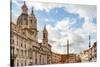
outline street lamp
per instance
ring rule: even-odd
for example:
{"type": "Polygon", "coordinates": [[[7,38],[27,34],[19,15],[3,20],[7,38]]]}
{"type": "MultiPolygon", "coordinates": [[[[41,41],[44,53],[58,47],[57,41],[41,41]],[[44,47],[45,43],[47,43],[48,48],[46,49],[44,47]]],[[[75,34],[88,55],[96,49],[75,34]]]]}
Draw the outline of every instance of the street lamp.
{"type": "Polygon", "coordinates": [[[67,40],[67,63],[69,63],[69,40],[67,40]]]}
{"type": "Polygon", "coordinates": [[[91,36],[89,34],[89,50],[90,48],[89,55],[90,55],[89,58],[89,63],[91,61],[92,57],[92,52],[91,43],[90,39],[91,41],[91,36]]]}

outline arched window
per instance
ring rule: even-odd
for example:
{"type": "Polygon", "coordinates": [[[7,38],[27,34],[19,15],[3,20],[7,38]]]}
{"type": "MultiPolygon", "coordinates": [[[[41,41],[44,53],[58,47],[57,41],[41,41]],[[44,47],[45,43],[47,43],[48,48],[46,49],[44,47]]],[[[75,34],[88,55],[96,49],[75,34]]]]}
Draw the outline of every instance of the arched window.
{"type": "Polygon", "coordinates": [[[17,66],[19,66],[19,60],[17,60],[17,66]]]}

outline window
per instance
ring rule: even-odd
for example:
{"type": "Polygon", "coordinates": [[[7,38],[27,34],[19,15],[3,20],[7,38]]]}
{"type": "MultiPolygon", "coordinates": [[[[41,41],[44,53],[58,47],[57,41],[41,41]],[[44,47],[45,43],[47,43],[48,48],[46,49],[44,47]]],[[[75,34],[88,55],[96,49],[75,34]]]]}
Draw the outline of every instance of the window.
{"type": "Polygon", "coordinates": [[[26,59],[25,61],[25,67],[26,65],[26,59]]]}
{"type": "Polygon", "coordinates": [[[12,38],[11,43],[12,44],[14,44],[14,40],[12,38]]]}
{"type": "Polygon", "coordinates": [[[28,25],[27,18],[25,16],[24,20],[26,25],[28,25]]]}
{"type": "Polygon", "coordinates": [[[26,21],[26,18],[23,19],[26,21]]]}
{"type": "Polygon", "coordinates": [[[23,30],[22,34],[24,35],[25,34],[23,30]]]}
{"type": "Polygon", "coordinates": [[[21,56],[23,56],[23,50],[21,50],[21,56]]]}
{"type": "Polygon", "coordinates": [[[19,53],[19,49],[17,47],[16,51],[18,55],[19,53]]]}
{"type": "Polygon", "coordinates": [[[19,66],[19,61],[17,59],[17,66],[19,66]]]}
{"type": "Polygon", "coordinates": [[[25,51],[25,57],[26,55],[26,49],[25,51]]]}
{"type": "Polygon", "coordinates": [[[21,48],[22,46],[22,40],[21,42],[21,48]]]}
{"type": "Polygon", "coordinates": [[[24,48],[26,48],[26,40],[24,40],[24,48]]]}
{"type": "Polygon", "coordinates": [[[14,47],[11,47],[11,56],[14,56],[14,47]]]}
{"type": "Polygon", "coordinates": [[[21,62],[21,66],[23,66],[23,59],[21,62]]]}
{"type": "Polygon", "coordinates": [[[26,25],[28,25],[27,18],[26,20],[26,25]]]}
{"type": "Polygon", "coordinates": [[[14,33],[13,32],[9,32],[12,34],[9,36],[13,38],[14,37],[14,33]]]}
{"type": "Polygon", "coordinates": [[[30,21],[32,25],[32,20],[30,20],[30,21]]]}
{"type": "Polygon", "coordinates": [[[18,45],[18,39],[17,41],[17,47],[18,45]]]}
{"type": "Polygon", "coordinates": [[[26,22],[26,25],[28,25],[28,22],[26,22]]]}
{"type": "Polygon", "coordinates": [[[22,51],[22,56],[23,54],[23,49],[22,51]]]}
{"type": "Polygon", "coordinates": [[[18,45],[18,36],[17,38],[17,47],[18,45]]]}
{"type": "Polygon", "coordinates": [[[10,40],[12,45],[13,43],[14,45],[14,36],[12,32],[10,40]]]}
{"type": "Polygon", "coordinates": [[[46,38],[46,36],[47,35],[43,34],[43,37],[46,38]]]}
{"type": "Polygon", "coordinates": [[[26,47],[26,41],[25,43],[25,49],[26,47]]]}

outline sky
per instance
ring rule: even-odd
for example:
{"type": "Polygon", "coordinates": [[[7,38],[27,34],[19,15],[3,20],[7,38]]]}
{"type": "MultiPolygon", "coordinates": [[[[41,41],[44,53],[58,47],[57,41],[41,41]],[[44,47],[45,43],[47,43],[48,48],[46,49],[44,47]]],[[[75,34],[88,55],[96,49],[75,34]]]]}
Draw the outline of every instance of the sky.
{"type": "MultiPolygon", "coordinates": [[[[34,7],[34,13],[37,19],[37,27],[39,31],[38,34],[38,41],[41,42],[42,42],[43,37],[42,39],[44,24],[45,26],[46,24],[46,27],[48,31],[48,38],[49,42],[52,47],[52,51],[58,53],[62,54],[66,54],[67,52],[67,48],[66,50],[67,46],[66,46],[67,44],[67,40],[69,40],[70,53],[78,53],[78,54],[82,51],[86,49],[88,49],[89,43],[89,33],[91,37],[91,45],[94,45],[92,44],[98,40],[96,40],[97,38],[97,27],[96,29],[97,23],[97,7],[94,5],[85,5],[73,4],[57,3],[48,3],[42,2],[30,1],[26,1],[26,4],[28,8],[28,13],[30,14],[32,7],[34,7]]],[[[21,13],[22,12],[21,10],[21,6],[22,6],[24,2],[19,0],[12,0],[12,11],[11,9],[12,16],[12,20],[15,24],[18,17],[21,13]]]]}

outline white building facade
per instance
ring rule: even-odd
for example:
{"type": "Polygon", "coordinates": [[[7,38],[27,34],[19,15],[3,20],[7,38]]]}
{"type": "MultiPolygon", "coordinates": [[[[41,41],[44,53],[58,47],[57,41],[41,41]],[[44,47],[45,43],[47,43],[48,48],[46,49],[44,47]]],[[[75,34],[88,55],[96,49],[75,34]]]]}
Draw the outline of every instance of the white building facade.
{"type": "Polygon", "coordinates": [[[46,30],[46,26],[44,27],[43,34],[43,41],[42,43],[38,43],[38,39],[37,37],[38,33],[37,26],[37,20],[34,13],[34,11],[32,8],[31,14],[28,14],[28,9],[26,4],[24,1],[24,3],[21,8],[22,8],[22,12],[20,16],[18,17],[17,22],[13,23],[15,22],[11,22],[10,41],[11,41],[10,44],[10,50],[11,48],[10,52],[11,66],[27,66],[31,65],[46,64],[51,64],[51,47],[48,43],[48,31],[46,30]]]}

